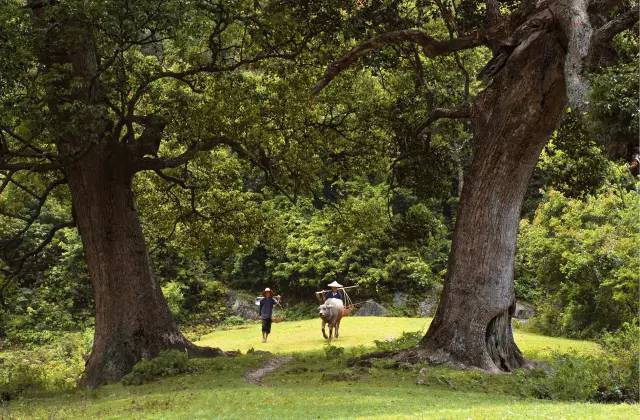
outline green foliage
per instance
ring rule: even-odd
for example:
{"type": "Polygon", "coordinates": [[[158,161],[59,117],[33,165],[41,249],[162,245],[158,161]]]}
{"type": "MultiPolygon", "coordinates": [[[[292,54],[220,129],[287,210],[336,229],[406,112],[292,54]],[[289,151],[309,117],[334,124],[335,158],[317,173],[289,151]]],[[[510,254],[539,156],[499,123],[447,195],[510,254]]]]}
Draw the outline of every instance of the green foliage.
{"type": "MultiPolygon", "coordinates": [[[[538,368],[531,371],[516,371],[514,379],[520,392],[525,395],[543,399],[583,401],[614,402],[637,402],[639,397],[637,370],[628,364],[629,360],[624,360],[611,353],[607,353],[600,355],[588,355],[572,353],[556,353],[552,354],[551,361],[542,368],[538,368]]],[[[638,338],[637,329],[633,334],[638,338]]]]}
{"type": "Polygon", "coordinates": [[[344,355],[344,348],[331,345],[327,344],[324,349],[325,355],[327,359],[338,359],[343,357],[344,355]]]}
{"type": "Polygon", "coordinates": [[[221,325],[224,328],[234,327],[236,326],[243,325],[247,323],[247,320],[239,316],[233,315],[224,319],[224,320],[221,325]]]}
{"type": "Polygon", "coordinates": [[[183,292],[184,286],[176,281],[171,281],[162,286],[162,291],[174,319],[178,321],[182,320],[183,317],[182,312],[182,305],[185,298],[183,292]]]}
{"type": "Polygon", "coordinates": [[[144,359],[137,363],[129,374],[123,377],[122,382],[125,385],[141,385],[145,383],[161,377],[172,376],[177,374],[189,372],[190,368],[188,355],[184,351],[171,350],[160,352],[158,356],[152,359],[144,359]]]}
{"type": "Polygon", "coordinates": [[[617,331],[612,333],[607,332],[602,337],[600,341],[605,353],[609,359],[610,369],[609,386],[599,389],[599,400],[606,401],[617,401],[628,400],[637,402],[640,397],[640,329],[637,319],[632,322],[623,324],[621,328],[617,331]]]}
{"type": "Polygon", "coordinates": [[[635,318],[638,312],[638,281],[637,274],[640,270],[637,248],[640,238],[637,226],[637,216],[640,211],[640,199],[635,191],[618,190],[610,186],[601,192],[582,200],[568,198],[558,191],[551,191],[546,194],[532,221],[525,220],[521,222],[516,263],[516,279],[517,289],[522,296],[533,300],[538,307],[539,314],[533,325],[550,334],[559,334],[580,337],[595,337],[603,331],[613,331],[635,318]]]}
{"type": "Polygon", "coordinates": [[[0,400],[11,400],[26,391],[32,392],[43,391],[61,391],[75,388],[84,368],[85,361],[84,356],[90,351],[93,331],[88,330],[83,333],[68,333],[54,338],[52,344],[42,345],[26,350],[7,351],[0,354],[0,400]]]}
{"type": "Polygon", "coordinates": [[[603,362],[600,358],[585,356],[580,356],[569,354],[555,354],[548,367],[551,373],[547,374],[543,372],[528,374],[524,390],[537,398],[559,400],[589,401],[594,397],[598,389],[604,371],[601,367],[603,362]]]}
{"type": "Polygon", "coordinates": [[[281,290],[311,293],[316,288],[337,279],[348,284],[358,284],[363,286],[359,293],[387,293],[393,290],[424,291],[441,282],[449,244],[446,227],[436,211],[413,198],[415,202],[403,209],[398,207],[399,213],[391,214],[388,205],[388,187],[384,184],[373,185],[359,178],[355,181],[334,183],[332,187],[335,194],[342,197],[332,205],[316,208],[311,201],[303,200],[296,206],[283,202],[279,203],[274,217],[280,233],[273,241],[259,245],[236,261],[231,280],[245,287],[254,284],[273,284],[281,290]]]}
{"type": "Polygon", "coordinates": [[[313,318],[317,316],[317,303],[302,303],[298,304],[292,304],[294,305],[285,304],[283,309],[280,313],[281,316],[288,321],[292,321],[313,318]]]}
{"type": "Polygon", "coordinates": [[[637,93],[640,88],[638,76],[637,61],[638,42],[636,37],[636,41],[629,42],[629,49],[634,52],[628,62],[608,68],[592,77],[592,88],[591,92],[592,108],[592,118],[599,133],[608,143],[635,143],[637,147],[638,127],[634,122],[640,118],[638,97],[637,93]]]}
{"type": "Polygon", "coordinates": [[[409,348],[417,345],[424,335],[424,331],[419,331],[409,332],[403,331],[401,336],[397,338],[388,340],[374,340],[375,345],[378,350],[388,352],[392,352],[409,348]]]}

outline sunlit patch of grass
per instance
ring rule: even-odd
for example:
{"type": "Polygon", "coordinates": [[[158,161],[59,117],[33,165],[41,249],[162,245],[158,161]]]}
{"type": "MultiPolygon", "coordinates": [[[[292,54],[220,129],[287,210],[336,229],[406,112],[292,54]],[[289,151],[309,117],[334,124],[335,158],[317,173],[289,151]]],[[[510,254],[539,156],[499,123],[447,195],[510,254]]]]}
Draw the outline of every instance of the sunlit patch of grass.
{"type": "MultiPolygon", "coordinates": [[[[275,353],[295,353],[320,350],[326,343],[321,334],[319,320],[314,319],[273,324],[269,343],[261,343],[260,323],[246,325],[239,328],[222,331],[216,331],[204,336],[198,344],[219,347],[225,350],[240,350],[244,353],[251,348],[258,350],[265,350],[275,353]]],[[[359,346],[374,347],[374,340],[397,338],[404,331],[411,332],[420,330],[426,332],[431,320],[430,318],[357,317],[347,317],[342,320],[339,339],[332,341],[333,345],[348,348],[359,346]]],[[[545,336],[516,330],[515,335],[516,341],[526,356],[534,358],[545,358],[553,351],[567,352],[573,350],[579,353],[591,354],[600,351],[599,345],[592,342],[545,336]]]]}

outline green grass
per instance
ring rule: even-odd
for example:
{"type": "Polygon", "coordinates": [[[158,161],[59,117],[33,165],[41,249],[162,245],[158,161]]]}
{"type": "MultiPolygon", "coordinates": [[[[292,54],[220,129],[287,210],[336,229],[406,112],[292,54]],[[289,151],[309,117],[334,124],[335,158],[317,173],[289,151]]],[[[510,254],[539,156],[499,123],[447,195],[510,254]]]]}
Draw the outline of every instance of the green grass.
{"type": "MultiPolygon", "coordinates": [[[[259,325],[212,333],[204,337],[200,344],[215,345],[227,350],[266,350],[276,353],[293,353],[296,359],[266,378],[263,386],[248,385],[242,378],[247,369],[260,365],[268,356],[250,353],[239,357],[193,360],[197,372],[164,379],[141,386],[108,385],[92,392],[82,391],[59,394],[24,397],[11,403],[0,411],[0,417],[21,418],[292,418],[433,418],[443,419],[524,418],[628,419],[638,415],[637,406],[547,401],[521,397],[510,387],[512,375],[488,375],[470,371],[454,371],[443,368],[431,368],[433,380],[424,385],[415,385],[416,371],[375,367],[366,372],[350,371],[358,377],[346,382],[332,382],[324,380],[325,374],[348,371],[343,360],[328,360],[322,350],[324,346],[317,320],[275,323],[270,343],[260,344],[259,325]]],[[[415,331],[426,327],[425,319],[391,318],[352,318],[344,319],[342,337],[333,343],[346,348],[347,356],[363,350],[360,346],[372,347],[374,339],[397,337],[402,331],[415,331]]],[[[595,343],[547,337],[518,331],[517,339],[525,354],[545,357],[550,351],[591,353],[600,351],[595,343]]]]}

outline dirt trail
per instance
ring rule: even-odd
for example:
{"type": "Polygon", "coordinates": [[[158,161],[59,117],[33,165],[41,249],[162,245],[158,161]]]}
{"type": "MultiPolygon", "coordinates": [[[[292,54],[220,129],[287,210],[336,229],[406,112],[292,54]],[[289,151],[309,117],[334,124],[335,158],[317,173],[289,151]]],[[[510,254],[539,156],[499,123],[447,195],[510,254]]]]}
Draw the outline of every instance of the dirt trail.
{"type": "Polygon", "coordinates": [[[277,356],[271,358],[264,363],[262,367],[248,371],[245,375],[245,380],[249,383],[256,385],[262,385],[262,380],[266,374],[270,373],[278,369],[283,365],[294,359],[290,356],[277,356]]]}

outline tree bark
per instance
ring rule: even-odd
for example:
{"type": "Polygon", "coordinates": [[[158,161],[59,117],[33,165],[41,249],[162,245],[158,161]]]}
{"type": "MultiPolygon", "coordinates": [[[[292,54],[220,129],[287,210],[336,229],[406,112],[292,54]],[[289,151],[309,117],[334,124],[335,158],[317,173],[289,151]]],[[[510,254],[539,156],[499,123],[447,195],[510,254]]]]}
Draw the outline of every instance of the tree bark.
{"type": "Polygon", "coordinates": [[[511,326],[511,317],[515,308],[514,277],[514,258],[520,211],[528,182],[541,150],[560,121],[566,102],[565,82],[563,74],[565,53],[560,41],[551,27],[544,26],[530,33],[510,55],[506,63],[485,91],[479,95],[474,105],[474,153],[470,169],[465,178],[443,294],[435,317],[419,348],[430,361],[438,363],[447,362],[477,367],[489,371],[508,371],[524,366],[526,362],[514,341],[511,326]]]}

